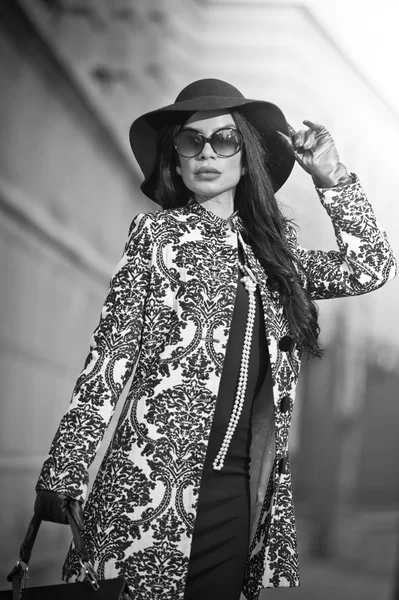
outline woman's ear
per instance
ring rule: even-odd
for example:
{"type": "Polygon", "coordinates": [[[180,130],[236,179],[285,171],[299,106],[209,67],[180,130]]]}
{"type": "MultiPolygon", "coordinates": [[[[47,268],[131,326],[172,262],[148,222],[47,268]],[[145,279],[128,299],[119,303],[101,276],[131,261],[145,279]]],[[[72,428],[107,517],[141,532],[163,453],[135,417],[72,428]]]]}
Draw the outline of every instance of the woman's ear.
{"type": "Polygon", "coordinates": [[[176,172],[179,173],[177,174],[181,176],[182,175],[181,168],[179,164],[177,164],[176,167],[176,172]]]}
{"type": "Polygon", "coordinates": [[[241,170],[241,175],[246,175],[248,171],[248,167],[247,166],[243,166],[241,170]]]}

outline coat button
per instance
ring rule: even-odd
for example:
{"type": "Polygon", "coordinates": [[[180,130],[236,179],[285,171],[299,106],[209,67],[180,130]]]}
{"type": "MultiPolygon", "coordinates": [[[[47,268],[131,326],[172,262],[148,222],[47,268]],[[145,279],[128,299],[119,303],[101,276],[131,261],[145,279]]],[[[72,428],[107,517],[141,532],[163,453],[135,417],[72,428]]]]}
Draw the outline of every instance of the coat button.
{"type": "Polygon", "coordinates": [[[290,408],[291,404],[291,400],[290,396],[285,396],[280,399],[280,410],[282,413],[286,413],[290,408]]]}
{"type": "Polygon", "coordinates": [[[280,476],[285,470],[287,461],[286,457],[284,457],[280,459],[278,465],[278,472],[280,476]]]}
{"type": "Polygon", "coordinates": [[[279,349],[285,352],[290,351],[293,345],[293,338],[288,335],[284,335],[279,341],[279,349]]]}

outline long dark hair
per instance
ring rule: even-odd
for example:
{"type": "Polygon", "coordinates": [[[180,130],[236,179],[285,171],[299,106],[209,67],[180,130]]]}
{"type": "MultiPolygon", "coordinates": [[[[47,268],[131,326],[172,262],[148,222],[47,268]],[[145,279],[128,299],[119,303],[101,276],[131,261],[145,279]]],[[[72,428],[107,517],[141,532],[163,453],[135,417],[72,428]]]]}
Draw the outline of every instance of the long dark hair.
{"type": "MultiPolygon", "coordinates": [[[[272,184],[267,168],[268,160],[268,152],[262,137],[246,116],[238,111],[232,111],[231,114],[244,138],[243,164],[247,165],[247,172],[240,180],[237,186],[234,200],[245,229],[243,237],[249,243],[268,276],[268,281],[271,289],[278,289],[290,329],[301,353],[308,356],[322,356],[322,351],[319,341],[318,311],[308,292],[303,286],[295,266],[301,271],[302,266],[289,248],[285,236],[285,230],[288,220],[282,213],[276,201],[272,184]]],[[[176,171],[177,156],[172,142],[181,125],[168,125],[163,130],[160,139],[157,163],[151,183],[151,195],[164,209],[186,205],[191,194],[176,171]]]]}

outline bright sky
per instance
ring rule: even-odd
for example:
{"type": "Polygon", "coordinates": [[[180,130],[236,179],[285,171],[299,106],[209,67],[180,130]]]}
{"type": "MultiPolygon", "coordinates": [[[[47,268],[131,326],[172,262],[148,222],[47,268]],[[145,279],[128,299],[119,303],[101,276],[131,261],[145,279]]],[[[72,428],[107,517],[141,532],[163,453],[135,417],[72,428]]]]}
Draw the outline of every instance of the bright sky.
{"type": "Polygon", "coordinates": [[[375,86],[395,110],[399,113],[399,0],[303,0],[304,4],[309,6],[316,17],[352,60],[375,86]]]}

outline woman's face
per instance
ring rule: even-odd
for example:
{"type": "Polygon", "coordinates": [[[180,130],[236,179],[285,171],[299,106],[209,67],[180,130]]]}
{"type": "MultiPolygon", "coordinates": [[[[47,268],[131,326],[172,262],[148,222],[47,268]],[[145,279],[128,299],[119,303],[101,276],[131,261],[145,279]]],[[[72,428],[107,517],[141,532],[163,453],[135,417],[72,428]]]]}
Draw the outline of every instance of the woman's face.
{"type": "MultiPolygon", "coordinates": [[[[242,175],[246,172],[246,168],[242,166],[242,150],[230,157],[221,157],[214,151],[209,142],[207,142],[201,152],[193,158],[178,156],[177,173],[181,176],[186,187],[197,197],[203,199],[209,199],[223,194],[234,199],[235,189],[242,175]]],[[[193,114],[184,125],[184,129],[189,128],[196,130],[207,138],[219,129],[232,127],[238,129],[231,114],[223,111],[200,111],[193,114]]]]}

